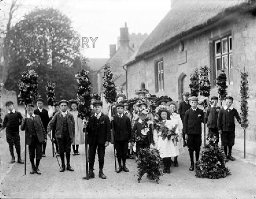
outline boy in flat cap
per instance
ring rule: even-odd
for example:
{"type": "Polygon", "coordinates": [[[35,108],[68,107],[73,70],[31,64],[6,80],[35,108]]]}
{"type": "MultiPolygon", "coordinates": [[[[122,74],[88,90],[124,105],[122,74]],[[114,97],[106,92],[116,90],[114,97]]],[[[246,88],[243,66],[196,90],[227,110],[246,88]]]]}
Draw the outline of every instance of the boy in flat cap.
{"type": "Polygon", "coordinates": [[[89,155],[89,177],[94,179],[95,175],[93,171],[94,169],[95,156],[96,152],[96,149],[98,153],[99,169],[99,177],[103,179],[104,179],[108,178],[104,175],[103,171],[104,163],[105,149],[109,144],[109,142],[111,138],[111,126],[110,121],[108,116],[103,114],[102,111],[102,102],[100,101],[96,101],[93,103],[94,109],[94,113],[89,119],[86,129],[88,133],[89,155]]]}
{"type": "Polygon", "coordinates": [[[128,143],[131,138],[131,123],[130,119],[126,116],[124,114],[124,105],[120,103],[119,102],[116,106],[117,113],[114,117],[112,123],[113,132],[114,136],[114,142],[117,153],[117,156],[119,167],[117,171],[117,173],[118,173],[122,172],[120,171],[129,172],[128,168],[126,166],[126,161],[128,150],[128,143]],[[121,162],[122,160],[123,164],[122,166],[121,162]]]}
{"type": "Polygon", "coordinates": [[[219,135],[217,123],[219,111],[220,111],[220,107],[216,104],[218,104],[218,97],[214,96],[212,97],[211,98],[211,106],[207,109],[206,114],[206,118],[205,118],[207,123],[208,131],[208,137],[211,138],[215,137],[216,139],[216,144],[218,144],[219,140],[219,135]]]}
{"type": "Polygon", "coordinates": [[[68,107],[68,101],[62,99],[59,103],[60,111],[55,114],[52,119],[49,123],[48,125],[47,132],[50,133],[52,129],[55,129],[55,136],[57,140],[58,147],[62,165],[60,172],[64,172],[66,168],[66,170],[70,171],[74,171],[74,170],[70,165],[70,159],[71,145],[74,139],[75,129],[75,124],[73,116],[67,111],[68,107]],[[67,163],[65,168],[65,153],[66,155],[66,159],[67,163]]]}
{"type": "Polygon", "coordinates": [[[224,146],[224,152],[228,160],[234,161],[235,159],[236,158],[232,157],[232,146],[234,145],[235,137],[235,117],[239,124],[241,124],[241,119],[236,109],[232,107],[233,102],[233,98],[231,96],[227,96],[225,100],[226,105],[220,110],[218,117],[218,121],[217,123],[220,135],[221,135],[222,146],[224,146]]]}
{"type": "MultiPolygon", "coordinates": [[[[48,111],[42,107],[44,106],[43,100],[42,98],[38,98],[37,101],[37,109],[35,109],[34,113],[35,115],[39,115],[43,124],[45,130],[47,133],[47,126],[50,120],[48,113],[48,111]]],[[[45,157],[45,153],[47,142],[48,141],[45,141],[42,146],[42,148],[43,152],[42,157],[45,157]]]]}
{"type": "MultiPolygon", "coordinates": [[[[184,125],[184,118],[186,111],[190,109],[191,105],[190,107],[189,100],[189,96],[190,96],[189,92],[185,92],[184,94],[183,92],[183,99],[179,104],[178,112],[180,115],[183,125],[184,125]]],[[[183,141],[185,147],[186,145],[186,143],[184,130],[183,128],[183,141]]]]}
{"type": "Polygon", "coordinates": [[[194,170],[194,150],[195,152],[196,161],[200,160],[199,159],[200,150],[201,144],[201,136],[202,130],[201,123],[203,122],[203,118],[204,114],[202,110],[197,107],[198,103],[198,98],[196,97],[191,97],[190,99],[190,103],[191,107],[190,109],[186,111],[184,118],[184,129],[185,137],[187,144],[189,152],[191,164],[189,170],[192,171],[194,170]]]}
{"type": "Polygon", "coordinates": [[[28,104],[26,110],[27,108],[27,115],[25,119],[23,119],[21,126],[21,130],[25,130],[26,142],[28,146],[29,144],[29,154],[32,170],[29,174],[33,174],[35,173],[40,175],[41,173],[39,169],[40,159],[41,161],[42,155],[42,145],[46,140],[47,133],[46,132],[40,117],[39,116],[34,114],[34,105],[32,104],[28,104]],[[36,163],[35,165],[34,159],[36,159],[36,163]]]}
{"type": "Polygon", "coordinates": [[[6,139],[9,146],[9,150],[11,155],[11,159],[10,163],[15,163],[14,149],[13,148],[15,145],[16,152],[18,157],[18,161],[17,162],[21,164],[25,164],[24,163],[21,158],[21,148],[20,144],[19,125],[20,125],[22,121],[22,117],[21,113],[16,111],[14,108],[14,103],[11,101],[7,101],[5,105],[8,111],[4,118],[3,125],[0,130],[4,130],[2,129],[6,128],[6,139]]]}

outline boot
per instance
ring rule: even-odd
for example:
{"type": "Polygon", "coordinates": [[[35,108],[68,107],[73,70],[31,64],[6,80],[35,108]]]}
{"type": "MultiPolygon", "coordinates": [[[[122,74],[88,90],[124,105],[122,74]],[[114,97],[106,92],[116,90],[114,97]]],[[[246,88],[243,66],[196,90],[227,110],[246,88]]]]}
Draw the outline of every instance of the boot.
{"type": "Polygon", "coordinates": [[[228,158],[229,160],[233,161],[237,160],[232,156],[232,146],[228,146],[229,151],[228,158]]]}
{"type": "Polygon", "coordinates": [[[171,172],[170,168],[171,166],[172,161],[171,158],[167,158],[167,164],[166,173],[170,174],[171,172]]]}
{"type": "Polygon", "coordinates": [[[123,171],[125,172],[129,172],[129,170],[126,166],[126,158],[124,156],[123,161],[123,171]]]}
{"type": "Polygon", "coordinates": [[[99,174],[99,178],[103,179],[107,179],[107,178],[104,174],[102,169],[100,169],[99,174]]]}
{"type": "Polygon", "coordinates": [[[60,172],[64,172],[65,170],[65,164],[64,153],[61,153],[60,156],[62,164],[61,169],[60,167],[60,172]]]}
{"type": "Polygon", "coordinates": [[[191,167],[190,165],[189,171],[194,171],[194,162],[191,162],[191,167]]]}
{"type": "Polygon", "coordinates": [[[95,173],[94,175],[93,169],[89,169],[89,178],[95,178],[95,173]]]}
{"type": "Polygon", "coordinates": [[[121,158],[117,158],[118,160],[119,167],[116,172],[119,173],[123,170],[121,163],[121,158]]]}
{"type": "Polygon", "coordinates": [[[178,164],[177,157],[178,156],[174,157],[174,167],[178,167],[178,164]]]}
{"type": "Polygon", "coordinates": [[[163,158],[163,164],[164,166],[163,173],[167,173],[168,165],[167,160],[168,162],[167,158],[163,158]]]}
{"type": "Polygon", "coordinates": [[[36,159],[36,173],[39,175],[41,175],[41,173],[39,169],[40,159],[36,159]]]}
{"type": "Polygon", "coordinates": [[[67,168],[65,168],[69,171],[74,171],[74,170],[70,165],[70,154],[68,153],[66,153],[67,164],[67,168]]]}
{"type": "Polygon", "coordinates": [[[36,172],[36,166],[35,168],[34,160],[31,159],[30,161],[31,163],[31,169],[30,174],[35,174],[36,172]]]}
{"type": "Polygon", "coordinates": [[[79,146],[80,145],[76,145],[76,155],[80,155],[79,150],[78,152],[79,146]]]}
{"type": "Polygon", "coordinates": [[[76,152],[75,145],[72,145],[73,153],[73,155],[76,155],[76,152]]]}
{"type": "Polygon", "coordinates": [[[17,162],[20,164],[24,164],[24,161],[19,157],[17,162]]]}
{"type": "Polygon", "coordinates": [[[11,161],[10,159],[10,164],[16,163],[15,162],[15,156],[12,156],[11,161]]]}
{"type": "Polygon", "coordinates": [[[15,159],[13,146],[9,144],[9,149],[11,156],[10,164],[11,164],[15,163],[15,159]]]}

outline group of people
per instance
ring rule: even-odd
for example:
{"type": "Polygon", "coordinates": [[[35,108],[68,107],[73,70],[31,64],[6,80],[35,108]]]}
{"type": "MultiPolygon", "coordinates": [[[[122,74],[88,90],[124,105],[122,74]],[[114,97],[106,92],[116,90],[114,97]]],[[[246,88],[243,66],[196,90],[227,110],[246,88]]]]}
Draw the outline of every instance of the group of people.
{"type": "Polygon", "coordinates": [[[92,99],[92,114],[86,121],[78,117],[78,102],[75,100],[68,101],[62,100],[56,104],[54,109],[48,112],[43,106],[43,101],[41,98],[37,99],[37,108],[32,104],[26,105],[26,115],[24,119],[14,108],[13,102],[7,102],[6,105],[8,112],[5,117],[1,129],[6,128],[6,136],[10,151],[11,157],[11,163],[15,163],[15,159],[13,147],[15,146],[18,157],[18,163],[24,164],[21,158],[20,146],[19,125],[21,125],[21,130],[25,130],[26,140],[26,144],[29,145],[29,155],[32,169],[30,173],[41,174],[39,167],[41,158],[45,156],[45,152],[47,139],[47,134],[55,145],[56,150],[61,160],[61,165],[60,172],[69,171],[74,171],[70,163],[71,146],[73,146],[73,155],[79,155],[79,145],[85,143],[85,133],[87,133],[87,142],[89,146],[89,178],[95,178],[94,170],[95,156],[97,150],[99,165],[99,177],[103,179],[107,178],[103,171],[104,165],[105,149],[110,142],[114,145],[114,149],[118,164],[117,173],[123,172],[130,172],[125,161],[129,157],[140,158],[140,150],[144,148],[155,148],[158,150],[163,162],[163,173],[170,173],[171,165],[178,167],[178,156],[184,151],[184,147],[188,146],[191,164],[189,170],[193,172],[195,161],[199,160],[200,151],[202,140],[202,123],[207,123],[208,129],[208,137],[216,139],[216,144],[218,144],[220,135],[227,161],[236,159],[232,156],[232,146],[234,145],[235,133],[235,117],[240,124],[240,118],[236,109],[232,107],[233,99],[231,96],[226,97],[223,107],[218,106],[218,98],[213,96],[207,108],[203,110],[198,107],[198,98],[194,96],[190,96],[187,92],[183,94],[183,99],[180,103],[174,102],[171,98],[164,96],[159,98],[150,95],[146,89],[137,91],[137,99],[127,100],[125,95],[121,94],[118,95],[116,101],[109,109],[107,114],[103,114],[103,102],[97,99],[92,99]]]}

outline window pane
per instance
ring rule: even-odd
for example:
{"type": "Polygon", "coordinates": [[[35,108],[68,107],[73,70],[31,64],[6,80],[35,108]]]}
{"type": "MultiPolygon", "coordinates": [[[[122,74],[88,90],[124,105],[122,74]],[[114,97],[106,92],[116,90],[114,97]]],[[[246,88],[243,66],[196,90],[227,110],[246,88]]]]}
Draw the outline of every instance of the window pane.
{"type": "Polygon", "coordinates": [[[226,71],[227,73],[228,71],[228,56],[226,55],[222,57],[222,69],[226,71]]]}
{"type": "Polygon", "coordinates": [[[216,56],[221,54],[221,42],[220,41],[216,41],[215,44],[215,54],[216,56]]]}
{"type": "Polygon", "coordinates": [[[232,50],[232,37],[229,37],[229,52],[233,51],[232,50]]]}
{"type": "Polygon", "coordinates": [[[217,71],[222,69],[221,62],[221,58],[216,58],[215,62],[217,71]]]}
{"type": "Polygon", "coordinates": [[[223,54],[228,52],[228,43],[227,38],[226,38],[222,40],[222,52],[223,54]]]}

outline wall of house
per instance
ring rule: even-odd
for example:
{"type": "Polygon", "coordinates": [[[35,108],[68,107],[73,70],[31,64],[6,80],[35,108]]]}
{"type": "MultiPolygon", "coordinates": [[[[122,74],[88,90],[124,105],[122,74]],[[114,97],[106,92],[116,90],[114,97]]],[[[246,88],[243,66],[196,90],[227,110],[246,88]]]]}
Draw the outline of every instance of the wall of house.
{"type": "MultiPolygon", "coordinates": [[[[184,51],[180,51],[180,45],[178,44],[166,51],[144,60],[138,62],[128,67],[128,95],[130,99],[135,96],[135,90],[138,89],[141,82],[145,82],[146,87],[150,92],[151,94],[155,94],[158,96],[167,95],[175,100],[179,99],[178,81],[180,76],[186,74],[184,85],[184,91],[189,91],[189,77],[196,67],[198,68],[205,65],[209,67],[212,63],[210,58],[211,52],[210,50],[211,42],[219,37],[221,37],[230,32],[233,38],[233,68],[231,72],[233,76],[233,84],[228,86],[228,94],[233,96],[235,100],[234,107],[240,111],[240,106],[239,102],[240,98],[240,71],[245,67],[249,74],[249,85],[250,89],[249,108],[249,119],[250,125],[248,129],[248,134],[247,138],[250,140],[256,141],[256,126],[254,119],[256,116],[256,67],[256,17],[248,13],[242,16],[233,17],[231,22],[230,20],[217,25],[209,30],[201,33],[184,41],[184,51]],[[165,88],[163,92],[155,93],[155,75],[154,62],[163,57],[164,67],[164,74],[165,88]]],[[[217,90],[215,86],[210,93],[213,95],[217,95],[217,90]]],[[[240,137],[243,135],[242,130],[238,128],[237,136],[240,137]]]]}

